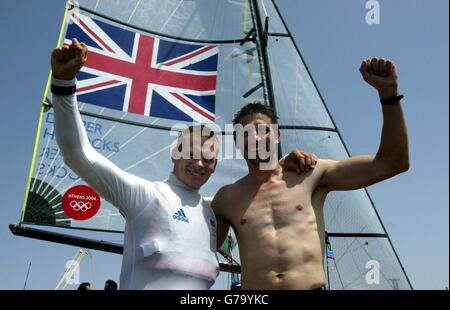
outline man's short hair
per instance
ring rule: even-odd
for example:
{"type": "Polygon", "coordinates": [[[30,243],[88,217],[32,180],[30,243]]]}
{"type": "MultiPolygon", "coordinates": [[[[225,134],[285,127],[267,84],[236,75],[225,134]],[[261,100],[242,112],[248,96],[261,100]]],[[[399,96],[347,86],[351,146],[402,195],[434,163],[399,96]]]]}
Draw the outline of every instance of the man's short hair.
{"type": "Polygon", "coordinates": [[[276,114],[273,109],[269,106],[265,105],[258,101],[254,101],[256,102],[250,103],[245,106],[238,112],[236,114],[233,120],[233,125],[240,124],[242,120],[245,116],[254,115],[259,113],[265,115],[271,120],[271,124],[276,124],[278,118],[276,114]]]}

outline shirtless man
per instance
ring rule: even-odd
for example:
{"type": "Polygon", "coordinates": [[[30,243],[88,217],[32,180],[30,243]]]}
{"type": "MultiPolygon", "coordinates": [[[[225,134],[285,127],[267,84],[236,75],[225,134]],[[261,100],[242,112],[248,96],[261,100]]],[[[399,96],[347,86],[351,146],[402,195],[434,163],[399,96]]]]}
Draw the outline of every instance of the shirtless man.
{"type": "MultiPolygon", "coordinates": [[[[120,289],[209,289],[218,275],[218,263],[216,253],[216,228],[210,202],[198,193],[199,188],[207,182],[217,165],[218,139],[211,130],[207,136],[202,124],[193,126],[182,133],[172,154],[173,172],[165,181],[151,182],[125,172],[95,150],[90,144],[79,113],[76,100],[76,74],[87,60],[88,54],[87,46],[74,39],[71,44],[54,50],[51,57],[52,71],[52,87],[56,138],[66,164],[103,197],[117,207],[126,220],[124,240],[124,250],[120,283],[120,289]],[[199,127],[203,130],[194,130],[199,127]],[[198,157],[191,156],[196,153],[198,157]]],[[[295,152],[292,157],[310,158],[312,154],[295,152]]]]}
{"type": "Polygon", "coordinates": [[[360,71],[365,81],[377,90],[381,98],[384,121],[380,146],[376,155],[357,156],[342,160],[327,160],[319,159],[314,169],[304,174],[299,174],[283,171],[277,163],[271,170],[261,170],[258,154],[254,160],[247,157],[250,142],[255,142],[258,150],[258,143],[275,144],[279,142],[279,132],[269,129],[276,121],[276,117],[269,108],[260,104],[251,104],[243,108],[235,117],[234,124],[255,128],[252,135],[246,136],[240,149],[247,161],[249,174],[233,184],[221,188],[212,201],[213,209],[220,220],[218,234],[218,244],[222,243],[231,224],[235,232],[239,246],[242,270],[242,289],[318,289],[324,286],[326,282],[323,266],[325,251],[325,233],[323,207],[327,194],[332,191],[360,189],[394,176],[409,169],[409,163],[407,131],[400,103],[395,65],[389,60],[373,58],[364,60],[361,65],[360,71]],[[267,132],[263,137],[260,133],[261,126],[266,127],[267,132]]]}

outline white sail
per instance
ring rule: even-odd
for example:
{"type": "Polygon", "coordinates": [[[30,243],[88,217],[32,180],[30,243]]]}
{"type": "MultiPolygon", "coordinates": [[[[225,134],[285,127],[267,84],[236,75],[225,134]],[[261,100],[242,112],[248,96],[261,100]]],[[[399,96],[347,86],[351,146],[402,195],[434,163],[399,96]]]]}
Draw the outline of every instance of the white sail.
{"type": "MultiPolygon", "coordinates": [[[[84,0],[73,4],[69,2],[60,44],[71,39],[74,33],[84,33],[80,40],[85,41],[99,58],[108,57],[131,63],[136,60],[136,43],[129,48],[125,41],[139,42],[143,38],[156,41],[152,66],[170,73],[191,74],[207,59],[217,55],[216,69],[203,66],[199,74],[205,80],[214,75],[216,83],[214,89],[175,85],[161,85],[154,81],[148,81],[145,93],[150,104],[142,108],[142,114],[131,113],[133,78],[126,71],[109,70],[105,73],[96,66],[85,67],[79,76],[79,106],[92,145],[100,152],[126,171],[150,180],[165,180],[171,171],[170,148],[175,138],[170,129],[175,125],[187,125],[193,122],[213,123],[220,138],[222,153],[216,171],[200,192],[206,196],[213,196],[220,187],[235,181],[247,173],[247,167],[242,159],[236,158],[232,133],[227,127],[236,112],[249,102],[257,100],[273,106],[278,113],[281,132],[281,150],[285,153],[297,148],[315,153],[320,158],[345,159],[349,154],[291,35],[273,1],[265,0],[172,0],[94,1],[84,0]],[[189,53],[204,53],[189,62],[182,62],[185,56],[169,55],[171,60],[161,61],[159,51],[171,44],[177,44],[189,53]],[[162,112],[156,108],[158,100],[173,104],[162,112]],[[96,95],[102,91],[109,104],[99,103],[96,95]],[[110,105],[116,99],[122,102],[120,106],[110,105]]],[[[330,250],[335,254],[324,262],[329,278],[328,287],[332,289],[410,289],[411,286],[366,189],[348,192],[334,192],[326,199],[325,216],[330,250]],[[366,284],[367,262],[375,261],[382,265],[379,285],[373,286],[366,284]]],[[[63,194],[75,186],[85,184],[64,163],[54,138],[51,96],[47,93],[42,112],[29,184],[20,223],[112,232],[121,232],[124,228],[124,220],[115,207],[102,199],[100,210],[90,219],[78,222],[66,215],[62,207],[63,194]]],[[[239,261],[238,248],[234,248],[234,258],[239,261]]],[[[223,275],[217,283],[223,283],[227,275],[223,275]]]]}

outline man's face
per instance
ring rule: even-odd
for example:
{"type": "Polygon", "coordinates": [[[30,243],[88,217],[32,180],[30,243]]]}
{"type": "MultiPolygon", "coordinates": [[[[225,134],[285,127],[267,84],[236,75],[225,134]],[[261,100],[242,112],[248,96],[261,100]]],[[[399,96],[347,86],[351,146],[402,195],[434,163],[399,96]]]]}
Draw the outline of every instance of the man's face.
{"type": "Polygon", "coordinates": [[[276,156],[277,146],[279,140],[278,131],[271,122],[270,118],[263,114],[259,113],[252,115],[248,115],[243,118],[240,123],[243,127],[243,132],[236,131],[237,135],[241,134],[241,139],[237,136],[236,141],[237,145],[245,159],[255,164],[263,162],[269,162],[272,156],[276,156]]]}
{"type": "Polygon", "coordinates": [[[202,185],[206,183],[209,178],[214,171],[217,163],[218,144],[215,139],[208,139],[189,135],[184,139],[191,140],[182,147],[186,148],[187,145],[189,150],[184,149],[182,150],[183,156],[179,159],[172,159],[174,166],[174,174],[178,179],[188,186],[194,189],[199,189],[202,185]]]}

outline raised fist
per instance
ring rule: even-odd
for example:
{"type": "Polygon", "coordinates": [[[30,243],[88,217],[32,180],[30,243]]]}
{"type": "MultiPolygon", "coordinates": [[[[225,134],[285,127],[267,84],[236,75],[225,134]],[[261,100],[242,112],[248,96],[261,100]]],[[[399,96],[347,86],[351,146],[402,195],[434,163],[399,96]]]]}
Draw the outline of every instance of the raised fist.
{"type": "Polygon", "coordinates": [[[363,78],[367,83],[375,88],[379,93],[381,98],[386,97],[396,96],[398,93],[398,82],[397,84],[398,77],[395,65],[392,61],[387,59],[381,58],[370,58],[362,61],[360,69],[363,78]]]}
{"type": "Polygon", "coordinates": [[[51,57],[51,61],[52,73],[54,77],[60,79],[64,80],[68,80],[73,79],[84,64],[87,59],[87,54],[88,50],[86,45],[83,43],[79,43],[77,39],[73,39],[71,45],[65,45],[61,48],[57,48],[52,51],[51,57]]]}

